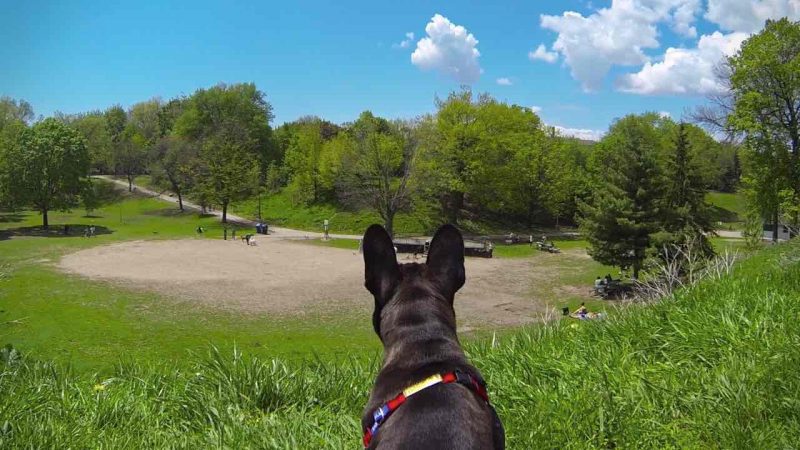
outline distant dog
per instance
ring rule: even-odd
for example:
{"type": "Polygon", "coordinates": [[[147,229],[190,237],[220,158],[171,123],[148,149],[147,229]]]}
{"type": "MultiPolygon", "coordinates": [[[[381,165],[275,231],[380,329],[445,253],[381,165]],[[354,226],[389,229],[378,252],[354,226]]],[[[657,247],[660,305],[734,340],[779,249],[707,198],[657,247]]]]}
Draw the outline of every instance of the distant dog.
{"type": "Polygon", "coordinates": [[[458,341],[453,303],[455,294],[465,282],[463,237],[455,227],[447,225],[440,228],[431,242],[426,263],[398,264],[391,239],[383,227],[374,224],[366,231],[363,241],[365,268],[365,286],[374,297],[373,327],[384,345],[384,359],[362,419],[364,447],[371,449],[504,449],[504,429],[488,398],[484,381],[479,371],[469,363],[458,341]]]}

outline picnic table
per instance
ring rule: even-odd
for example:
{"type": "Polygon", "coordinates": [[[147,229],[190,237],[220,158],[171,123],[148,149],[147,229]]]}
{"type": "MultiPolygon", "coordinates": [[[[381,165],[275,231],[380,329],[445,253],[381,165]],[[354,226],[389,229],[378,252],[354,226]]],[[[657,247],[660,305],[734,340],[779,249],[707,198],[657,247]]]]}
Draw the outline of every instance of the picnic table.
{"type": "Polygon", "coordinates": [[[632,285],[621,280],[612,280],[609,282],[604,282],[594,287],[594,294],[604,299],[612,299],[621,298],[632,292],[632,285]]]}
{"type": "Polygon", "coordinates": [[[542,251],[546,251],[552,253],[560,253],[560,249],[557,248],[554,243],[553,243],[549,241],[538,241],[537,243],[536,241],[537,248],[542,251]]]}

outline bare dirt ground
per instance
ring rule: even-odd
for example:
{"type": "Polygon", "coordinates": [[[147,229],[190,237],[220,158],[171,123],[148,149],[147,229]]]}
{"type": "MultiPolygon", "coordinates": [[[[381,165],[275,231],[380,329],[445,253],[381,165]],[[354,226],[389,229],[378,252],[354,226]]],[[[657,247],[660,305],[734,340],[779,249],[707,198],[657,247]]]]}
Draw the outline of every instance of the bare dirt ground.
{"type": "MultiPolygon", "coordinates": [[[[301,314],[312,311],[345,311],[349,308],[372,308],[372,298],[363,286],[363,256],[352,251],[279,240],[260,240],[258,246],[248,246],[240,242],[188,239],[167,241],[135,241],[87,249],[65,256],[58,265],[64,271],[92,279],[106,280],[131,288],[154,292],[185,302],[245,313],[301,314]]],[[[456,296],[456,312],[461,326],[496,325],[517,325],[537,320],[549,309],[541,301],[530,297],[531,285],[549,269],[543,267],[535,268],[531,259],[488,259],[466,258],[467,283],[456,296]]],[[[411,262],[405,255],[400,255],[399,262],[411,262]]]]}

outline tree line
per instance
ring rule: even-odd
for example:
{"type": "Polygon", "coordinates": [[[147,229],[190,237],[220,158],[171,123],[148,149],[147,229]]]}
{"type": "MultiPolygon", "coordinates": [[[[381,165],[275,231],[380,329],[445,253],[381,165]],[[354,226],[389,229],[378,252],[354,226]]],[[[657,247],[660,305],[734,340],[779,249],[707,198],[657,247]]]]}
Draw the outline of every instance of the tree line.
{"type": "Polygon", "coordinates": [[[297,205],[333,204],[346,209],[369,209],[378,214],[391,234],[397,214],[413,210],[430,218],[430,224],[449,222],[470,229],[483,222],[511,229],[578,223],[590,242],[592,255],[602,262],[630,267],[637,275],[645,258],[661,246],[683,242],[711,231],[711,218],[703,196],[710,189],[735,191],[739,177],[738,147],[719,143],[701,128],[652,113],[627,116],[616,121],[599,143],[565,137],[543,122],[533,110],[462,89],[435,101],[436,112],[408,120],[388,120],[365,110],[353,123],[335,124],[317,117],[306,117],[272,128],[272,107],[254,84],[217,85],[170,101],[151,99],[125,109],[120,106],[74,115],[59,114],[36,122],[29,104],[3,98],[0,121],[0,186],[4,208],[32,207],[40,211],[47,227],[47,211],[92,203],[91,173],[125,176],[131,189],[136,175],[149,174],[155,182],[169,187],[177,195],[180,208],[186,196],[203,205],[220,207],[225,222],[230,204],[254,196],[283,192],[297,205]]]}

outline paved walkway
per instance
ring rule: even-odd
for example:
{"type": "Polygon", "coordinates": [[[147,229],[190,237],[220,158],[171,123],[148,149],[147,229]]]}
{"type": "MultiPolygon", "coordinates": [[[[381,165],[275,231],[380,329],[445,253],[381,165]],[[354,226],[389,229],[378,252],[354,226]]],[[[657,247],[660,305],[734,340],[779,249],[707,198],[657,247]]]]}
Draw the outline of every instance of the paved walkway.
{"type": "MultiPolygon", "coordinates": [[[[268,237],[287,239],[318,239],[323,237],[322,233],[306,231],[274,226],[270,225],[268,237]]],[[[157,198],[167,202],[178,204],[177,196],[157,192],[134,184],[133,188],[135,192],[157,198]]],[[[232,222],[245,226],[255,227],[257,222],[228,212],[227,217],[228,221],[232,222]]],[[[105,180],[116,184],[128,189],[128,185],[127,181],[115,179],[106,175],[97,175],[92,177],[105,180]]],[[[362,239],[361,235],[335,234],[328,235],[334,239],[362,239]]],[[[184,208],[198,211],[202,210],[201,206],[183,199],[184,208]]],[[[222,218],[222,211],[214,210],[206,213],[222,218]]]]}

